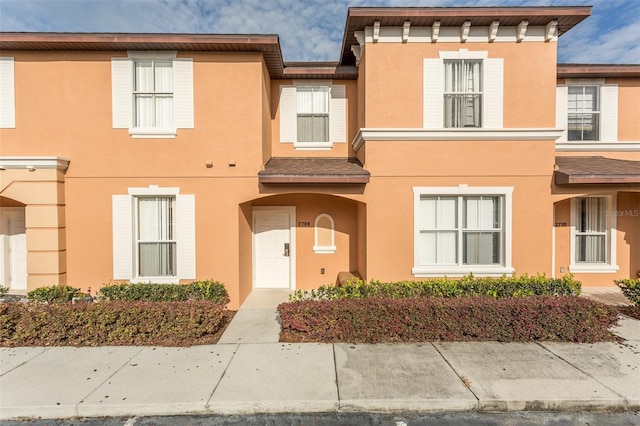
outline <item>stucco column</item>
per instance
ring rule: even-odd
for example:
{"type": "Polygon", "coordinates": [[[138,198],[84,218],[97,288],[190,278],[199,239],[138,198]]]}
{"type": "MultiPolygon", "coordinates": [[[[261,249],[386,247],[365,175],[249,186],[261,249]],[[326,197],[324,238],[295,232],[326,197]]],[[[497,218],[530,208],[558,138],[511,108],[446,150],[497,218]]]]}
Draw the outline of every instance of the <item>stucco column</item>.
{"type": "Polygon", "coordinates": [[[0,195],[19,202],[25,205],[25,216],[27,255],[27,291],[33,290],[38,287],[62,284],[67,284],[66,257],[66,236],[64,173],[69,163],[67,159],[35,157],[16,158],[0,157],[2,180],[0,187],[0,195]]]}

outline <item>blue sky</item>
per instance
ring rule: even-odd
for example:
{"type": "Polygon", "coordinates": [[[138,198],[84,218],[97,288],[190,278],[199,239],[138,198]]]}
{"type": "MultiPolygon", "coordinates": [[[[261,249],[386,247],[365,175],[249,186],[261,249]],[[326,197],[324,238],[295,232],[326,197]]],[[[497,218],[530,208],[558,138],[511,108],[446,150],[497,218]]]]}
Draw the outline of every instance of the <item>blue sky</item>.
{"type": "Polygon", "coordinates": [[[141,32],[242,34],[279,34],[285,61],[338,61],[348,6],[506,6],[593,5],[592,15],[559,39],[559,61],[566,63],[640,63],[640,0],[397,0],[125,0],[0,0],[0,31],[74,32],[141,32]]]}

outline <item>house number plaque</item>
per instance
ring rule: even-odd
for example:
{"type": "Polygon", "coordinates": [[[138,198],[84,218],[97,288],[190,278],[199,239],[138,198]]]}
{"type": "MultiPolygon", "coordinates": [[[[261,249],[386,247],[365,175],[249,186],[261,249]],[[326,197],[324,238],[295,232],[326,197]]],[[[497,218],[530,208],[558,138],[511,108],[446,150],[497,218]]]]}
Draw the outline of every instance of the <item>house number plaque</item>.
{"type": "Polygon", "coordinates": [[[298,221],[298,227],[310,227],[311,225],[309,221],[298,221]]]}

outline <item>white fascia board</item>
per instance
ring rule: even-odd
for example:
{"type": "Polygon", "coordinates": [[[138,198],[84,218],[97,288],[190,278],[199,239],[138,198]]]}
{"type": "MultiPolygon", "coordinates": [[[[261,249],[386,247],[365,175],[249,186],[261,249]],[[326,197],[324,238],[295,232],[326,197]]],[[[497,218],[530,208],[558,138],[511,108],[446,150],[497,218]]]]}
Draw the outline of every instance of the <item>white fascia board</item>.
{"type": "MultiPolygon", "coordinates": [[[[388,26],[380,27],[376,43],[461,43],[461,26],[449,27],[434,24],[434,26],[425,27],[421,26],[411,26],[406,37],[405,28],[401,26],[388,26]]],[[[557,32],[549,37],[550,31],[546,26],[528,26],[522,38],[522,32],[518,33],[518,26],[500,26],[496,28],[494,24],[492,32],[492,26],[470,26],[465,43],[485,43],[490,42],[495,43],[505,42],[509,43],[520,42],[558,42],[557,32]]],[[[365,43],[374,43],[374,31],[373,26],[365,27],[362,38],[365,43]]]]}
{"type": "Polygon", "coordinates": [[[411,128],[367,128],[359,130],[352,143],[353,148],[357,151],[365,141],[414,141],[483,140],[493,141],[502,140],[510,140],[514,141],[521,140],[525,141],[538,140],[557,140],[562,133],[563,129],[549,128],[526,128],[492,129],[472,128],[474,129],[458,128],[435,129],[411,128]]]}
{"type": "Polygon", "coordinates": [[[25,168],[44,169],[56,169],[67,170],[70,162],[70,159],[63,157],[30,156],[4,156],[0,158],[0,169],[21,169],[25,168]]]}
{"type": "Polygon", "coordinates": [[[556,152],[633,152],[640,152],[640,141],[628,141],[606,142],[597,141],[595,142],[586,142],[582,141],[578,142],[565,142],[556,142],[556,152]]]}

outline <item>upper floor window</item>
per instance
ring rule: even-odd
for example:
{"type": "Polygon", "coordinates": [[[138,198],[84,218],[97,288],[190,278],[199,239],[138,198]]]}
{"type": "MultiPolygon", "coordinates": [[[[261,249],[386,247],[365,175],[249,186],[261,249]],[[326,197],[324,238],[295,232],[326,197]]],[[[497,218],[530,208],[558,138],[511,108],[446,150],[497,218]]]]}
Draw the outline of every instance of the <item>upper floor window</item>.
{"type": "Polygon", "coordinates": [[[329,142],[329,87],[321,87],[307,86],[297,88],[297,142],[329,142]]]}
{"type": "Polygon", "coordinates": [[[568,140],[573,141],[592,141],[599,140],[599,126],[600,116],[599,103],[599,86],[569,86],[568,91],[568,140]]]}
{"type": "Polygon", "coordinates": [[[127,57],[112,58],[112,106],[113,128],[127,128],[131,136],[142,138],[174,138],[179,128],[194,128],[193,75],[193,60],[189,58],[176,58],[176,52],[129,52],[127,57]]]}
{"type": "Polygon", "coordinates": [[[455,51],[441,51],[438,58],[427,58],[423,60],[423,128],[428,129],[457,129],[466,128],[503,129],[503,119],[504,58],[488,58],[488,51],[470,51],[466,49],[455,51]]]}
{"type": "Polygon", "coordinates": [[[135,109],[134,113],[135,117],[135,127],[140,128],[169,128],[173,127],[173,70],[172,61],[138,60],[135,63],[134,89],[133,92],[135,109]]]}
{"type": "Polygon", "coordinates": [[[609,83],[602,79],[566,79],[564,84],[559,84],[556,89],[556,127],[563,130],[557,142],[563,150],[587,150],[594,146],[597,150],[600,142],[618,142],[618,85],[614,83],[609,83]]]}
{"type": "Polygon", "coordinates": [[[317,82],[311,83],[295,81],[293,86],[281,86],[279,109],[280,117],[280,140],[284,143],[293,143],[296,149],[330,149],[333,143],[346,141],[346,85],[334,85],[329,82],[317,82]]]}
{"type": "Polygon", "coordinates": [[[445,121],[445,127],[481,127],[482,99],[482,61],[478,60],[444,60],[445,74],[445,80],[444,99],[445,109],[444,113],[445,121]]]}

